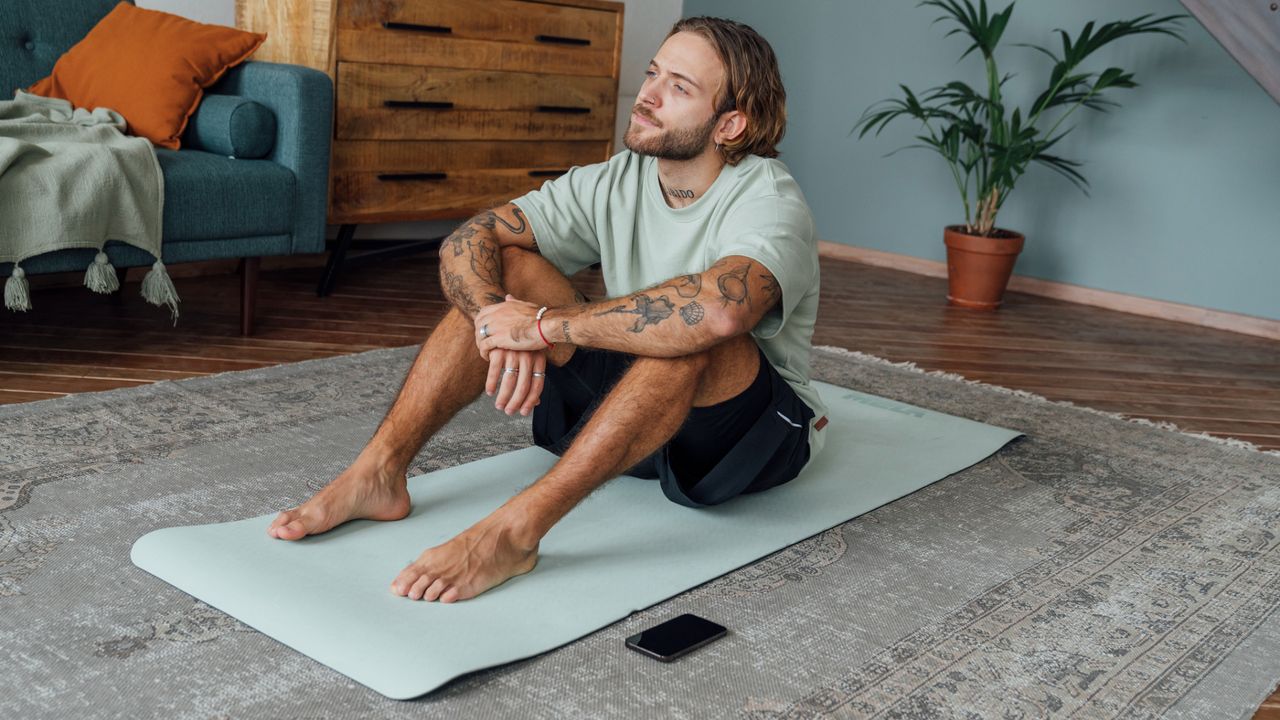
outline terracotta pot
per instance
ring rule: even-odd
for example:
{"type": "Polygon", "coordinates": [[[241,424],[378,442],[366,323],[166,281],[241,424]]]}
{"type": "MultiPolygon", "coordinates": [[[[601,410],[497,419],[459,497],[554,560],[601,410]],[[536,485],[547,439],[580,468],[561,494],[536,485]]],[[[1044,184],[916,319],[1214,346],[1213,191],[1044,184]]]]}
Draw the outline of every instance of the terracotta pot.
{"type": "Polygon", "coordinates": [[[997,228],[995,237],[968,235],[962,226],[948,226],[944,232],[944,241],[947,247],[949,290],[947,298],[950,304],[970,309],[995,310],[1002,302],[1002,297],[1018,255],[1023,248],[1024,238],[1022,234],[997,228]]]}

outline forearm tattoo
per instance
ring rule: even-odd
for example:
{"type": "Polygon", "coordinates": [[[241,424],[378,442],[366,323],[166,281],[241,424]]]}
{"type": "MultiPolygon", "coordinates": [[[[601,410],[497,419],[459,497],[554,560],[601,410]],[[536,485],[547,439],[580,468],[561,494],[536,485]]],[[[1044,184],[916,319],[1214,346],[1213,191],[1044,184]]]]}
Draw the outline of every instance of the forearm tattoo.
{"type": "Polygon", "coordinates": [[[470,252],[470,266],[473,272],[483,281],[493,285],[501,286],[501,274],[497,250],[492,244],[481,241],[479,242],[468,242],[468,248],[470,252]]]}
{"type": "Polygon", "coordinates": [[[747,279],[752,263],[748,262],[721,274],[717,279],[717,284],[721,294],[722,307],[732,303],[740,305],[749,302],[747,279]]]}
{"type": "Polygon", "coordinates": [[[697,324],[704,318],[705,312],[703,306],[696,301],[693,301],[681,307],[679,313],[687,326],[692,326],[697,324]]]}
{"type": "Polygon", "coordinates": [[[563,320],[561,323],[561,331],[565,342],[573,345],[573,340],[570,331],[570,324],[568,320],[563,320]]]}
{"type": "Polygon", "coordinates": [[[636,333],[643,332],[646,327],[657,324],[669,317],[675,312],[675,305],[664,295],[654,299],[646,295],[636,295],[631,298],[636,307],[628,309],[625,305],[620,306],[595,314],[595,317],[610,314],[633,314],[638,316],[629,331],[636,333]]]}
{"type": "Polygon", "coordinates": [[[702,277],[698,274],[687,274],[676,279],[668,285],[676,290],[677,294],[683,298],[694,298],[700,293],[702,284],[702,277]]]}
{"type": "Polygon", "coordinates": [[[466,285],[462,277],[446,268],[442,268],[442,285],[446,295],[453,303],[467,314],[473,317],[479,312],[479,307],[466,285]]]}

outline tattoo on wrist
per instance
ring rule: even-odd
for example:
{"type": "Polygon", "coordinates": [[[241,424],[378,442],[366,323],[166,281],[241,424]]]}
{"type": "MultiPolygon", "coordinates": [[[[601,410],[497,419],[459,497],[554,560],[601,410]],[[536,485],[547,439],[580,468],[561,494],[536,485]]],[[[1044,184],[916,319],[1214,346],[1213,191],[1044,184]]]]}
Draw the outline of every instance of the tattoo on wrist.
{"type": "Polygon", "coordinates": [[[748,262],[733,269],[723,273],[717,278],[717,284],[721,294],[722,307],[731,303],[740,305],[749,302],[749,294],[746,279],[750,270],[752,263],[748,262]]]}
{"type": "Polygon", "coordinates": [[[638,316],[630,330],[635,333],[641,333],[647,326],[657,324],[669,317],[675,312],[675,306],[664,294],[656,299],[641,294],[631,297],[636,307],[628,309],[624,304],[596,314],[595,317],[610,314],[633,314],[638,316]]]}
{"type": "Polygon", "coordinates": [[[561,323],[561,330],[563,337],[563,341],[566,343],[573,344],[572,337],[570,331],[570,325],[568,320],[563,320],[561,323]]]}

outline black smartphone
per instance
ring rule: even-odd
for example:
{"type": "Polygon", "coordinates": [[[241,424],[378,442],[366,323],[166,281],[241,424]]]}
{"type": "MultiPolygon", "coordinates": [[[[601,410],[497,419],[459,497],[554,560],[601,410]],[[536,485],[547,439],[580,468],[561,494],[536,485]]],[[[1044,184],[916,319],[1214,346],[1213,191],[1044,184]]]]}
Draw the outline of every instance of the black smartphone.
{"type": "Polygon", "coordinates": [[[627,638],[625,646],[664,662],[670,662],[725,635],[727,631],[726,627],[693,614],[685,613],[627,638]]]}

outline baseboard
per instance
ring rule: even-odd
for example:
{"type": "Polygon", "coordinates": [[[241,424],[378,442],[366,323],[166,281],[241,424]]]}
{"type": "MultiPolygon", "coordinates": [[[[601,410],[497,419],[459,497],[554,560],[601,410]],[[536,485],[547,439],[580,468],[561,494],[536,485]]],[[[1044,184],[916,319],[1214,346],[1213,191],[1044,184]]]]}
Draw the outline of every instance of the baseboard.
{"type": "MultiPolygon", "coordinates": [[[[1009,290],[1143,316],[1179,322],[1276,340],[1280,340],[1280,321],[1089,288],[1063,283],[1015,275],[1010,279],[1009,290]]],[[[821,256],[934,277],[947,277],[946,263],[828,241],[819,241],[819,252],[821,256]]]]}

